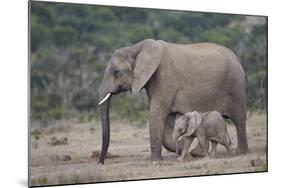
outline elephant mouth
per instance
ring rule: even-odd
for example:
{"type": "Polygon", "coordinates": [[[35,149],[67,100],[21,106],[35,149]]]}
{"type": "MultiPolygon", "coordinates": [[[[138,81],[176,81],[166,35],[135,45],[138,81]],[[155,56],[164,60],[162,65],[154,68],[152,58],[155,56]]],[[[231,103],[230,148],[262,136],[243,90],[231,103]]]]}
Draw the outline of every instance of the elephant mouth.
{"type": "Polygon", "coordinates": [[[112,95],[115,95],[120,93],[123,92],[129,91],[131,88],[131,86],[127,85],[121,85],[117,86],[115,90],[110,92],[112,95]]]}
{"type": "Polygon", "coordinates": [[[118,86],[118,87],[116,91],[108,92],[106,96],[103,98],[102,99],[98,104],[100,105],[104,103],[106,101],[107,101],[110,96],[113,95],[119,94],[121,92],[125,92],[131,89],[132,88],[128,85],[122,85],[118,86]]]}
{"type": "Polygon", "coordinates": [[[117,90],[118,91],[114,93],[116,94],[120,92],[125,92],[129,90],[130,90],[131,87],[128,85],[119,85],[117,90]]]}

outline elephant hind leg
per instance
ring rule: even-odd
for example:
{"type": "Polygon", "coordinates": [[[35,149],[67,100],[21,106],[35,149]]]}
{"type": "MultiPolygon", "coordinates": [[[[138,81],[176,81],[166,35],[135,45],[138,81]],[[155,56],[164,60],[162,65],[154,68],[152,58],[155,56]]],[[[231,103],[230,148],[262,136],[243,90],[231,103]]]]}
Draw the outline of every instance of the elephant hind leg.
{"type": "Polygon", "coordinates": [[[212,149],[211,147],[210,157],[215,158],[216,157],[217,149],[217,141],[212,141],[214,140],[211,141],[212,147],[211,145],[212,149]]]}
{"type": "MultiPolygon", "coordinates": [[[[206,154],[200,146],[198,143],[197,146],[193,149],[191,150],[190,154],[194,157],[202,157],[206,156],[206,154]]],[[[206,149],[208,152],[209,148],[209,144],[207,144],[206,147],[207,147],[206,149]]]]}
{"type": "MultiPolygon", "coordinates": [[[[176,148],[175,144],[172,139],[173,129],[174,131],[174,125],[176,117],[176,114],[169,114],[167,118],[166,119],[164,127],[163,140],[163,147],[169,151],[172,152],[176,152],[176,148]]],[[[182,148],[181,146],[180,148],[182,148]]]]}
{"type": "Polygon", "coordinates": [[[239,153],[247,153],[249,151],[248,146],[247,138],[246,133],[246,122],[244,120],[238,119],[239,120],[234,120],[234,122],[236,129],[237,134],[238,148],[239,153]]]}
{"type": "Polygon", "coordinates": [[[232,149],[230,145],[230,143],[227,138],[227,135],[225,134],[222,136],[221,136],[218,142],[220,144],[224,146],[230,155],[232,153],[232,149]]]}
{"type": "Polygon", "coordinates": [[[246,107],[244,104],[242,108],[238,106],[234,107],[234,111],[231,115],[230,118],[233,122],[235,124],[237,135],[238,148],[238,152],[242,154],[246,153],[249,151],[248,146],[246,131],[246,107]]]}

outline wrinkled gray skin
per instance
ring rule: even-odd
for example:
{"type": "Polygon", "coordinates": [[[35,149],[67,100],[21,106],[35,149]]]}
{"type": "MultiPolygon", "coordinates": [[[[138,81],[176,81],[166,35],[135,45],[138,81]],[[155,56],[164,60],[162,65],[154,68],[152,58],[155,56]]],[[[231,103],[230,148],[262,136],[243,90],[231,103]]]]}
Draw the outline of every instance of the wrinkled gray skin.
{"type": "Polygon", "coordinates": [[[226,148],[230,155],[234,154],[234,150],[231,147],[231,141],[227,131],[226,124],[222,116],[219,112],[215,111],[208,112],[204,113],[199,113],[196,111],[190,112],[181,116],[176,120],[173,135],[173,140],[176,145],[176,153],[181,155],[177,159],[178,161],[182,161],[186,159],[188,160],[192,158],[192,157],[188,152],[193,141],[195,137],[198,139],[198,143],[201,148],[203,152],[203,155],[207,156],[208,155],[213,158],[217,156],[216,155],[217,143],[222,144],[226,148]],[[211,153],[208,153],[209,145],[209,140],[212,144],[211,153]],[[179,149],[179,142],[183,142],[183,148],[180,148],[179,149]],[[180,149],[182,149],[181,153],[180,149]]]}
{"type": "MultiPolygon", "coordinates": [[[[246,120],[246,105],[244,71],[237,58],[232,51],[226,48],[215,44],[207,43],[192,44],[186,45],[169,43],[162,41],[157,41],[150,39],[146,39],[130,47],[126,47],[115,50],[106,68],[99,92],[100,97],[100,101],[105,101],[100,106],[100,113],[102,124],[102,150],[99,159],[99,163],[104,163],[104,159],[108,149],[110,137],[110,121],[109,117],[110,97],[106,100],[103,100],[108,93],[113,95],[130,90],[135,95],[143,88],[146,90],[149,101],[149,126],[151,153],[151,160],[162,160],[161,151],[163,146],[170,151],[175,152],[176,148],[172,138],[173,129],[176,115],[192,111],[218,111],[233,121],[236,127],[238,140],[238,147],[240,152],[244,153],[248,151],[245,120],[246,120]]],[[[199,155],[202,153],[199,146],[191,153],[199,155]]]]}

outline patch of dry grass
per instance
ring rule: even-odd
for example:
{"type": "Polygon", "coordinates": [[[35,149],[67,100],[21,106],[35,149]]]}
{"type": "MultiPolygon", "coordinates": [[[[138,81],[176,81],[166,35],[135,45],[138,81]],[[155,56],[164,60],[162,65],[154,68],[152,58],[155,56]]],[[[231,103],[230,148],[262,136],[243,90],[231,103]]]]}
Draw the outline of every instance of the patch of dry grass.
{"type": "MultiPolygon", "coordinates": [[[[250,152],[245,155],[227,157],[227,151],[221,146],[218,147],[218,158],[215,159],[203,158],[181,163],[176,161],[176,154],[167,151],[163,149],[163,161],[155,162],[147,160],[150,153],[148,127],[136,127],[123,123],[112,122],[111,129],[111,141],[109,151],[113,157],[106,158],[105,165],[99,165],[96,163],[97,155],[94,151],[99,151],[101,146],[101,131],[99,122],[93,122],[85,124],[71,123],[63,122],[62,127],[56,125],[41,129],[37,128],[36,136],[31,136],[31,144],[36,143],[37,147],[31,147],[31,181],[32,185],[45,185],[64,184],[84,182],[118,181],[122,180],[155,178],[187,176],[248,172],[267,171],[267,163],[266,154],[267,150],[266,135],[266,115],[253,113],[247,122],[247,130],[250,152]],[[53,137],[58,138],[67,138],[67,144],[59,144],[51,147],[48,143],[53,137]],[[62,160],[66,155],[68,160],[62,160]]],[[[228,130],[235,147],[237,143],[235,127],[229,124],[228,130]]]]}

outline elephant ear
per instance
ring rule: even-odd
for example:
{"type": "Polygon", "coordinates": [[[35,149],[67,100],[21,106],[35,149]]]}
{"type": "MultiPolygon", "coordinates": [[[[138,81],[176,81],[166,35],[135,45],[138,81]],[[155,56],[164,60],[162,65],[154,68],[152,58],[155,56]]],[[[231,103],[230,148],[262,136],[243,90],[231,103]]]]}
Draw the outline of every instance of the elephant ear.
{"type": "Polygon", "coordinates": [[[193,112],[184,114],[186,115],[185,116],[189,117],[188,127],[187,128],[187,132],[183,135],[186,136],[191,136],[200,125],[201,125],[202,121],[202,115],[196,111],[193,112]]]}
{"type": "Polygon", "coordinates": [[[132,66],[133,68],[133,73],[132,90],[132,94],[137,94],[145,85],[157,69],[160,63],[162,55],[163,48],[161,44],[158,42],[154,40],[150,39],[145,40],[138,43],[132,47],[132,52],[131,56],[134,61],[132,66]]]}

